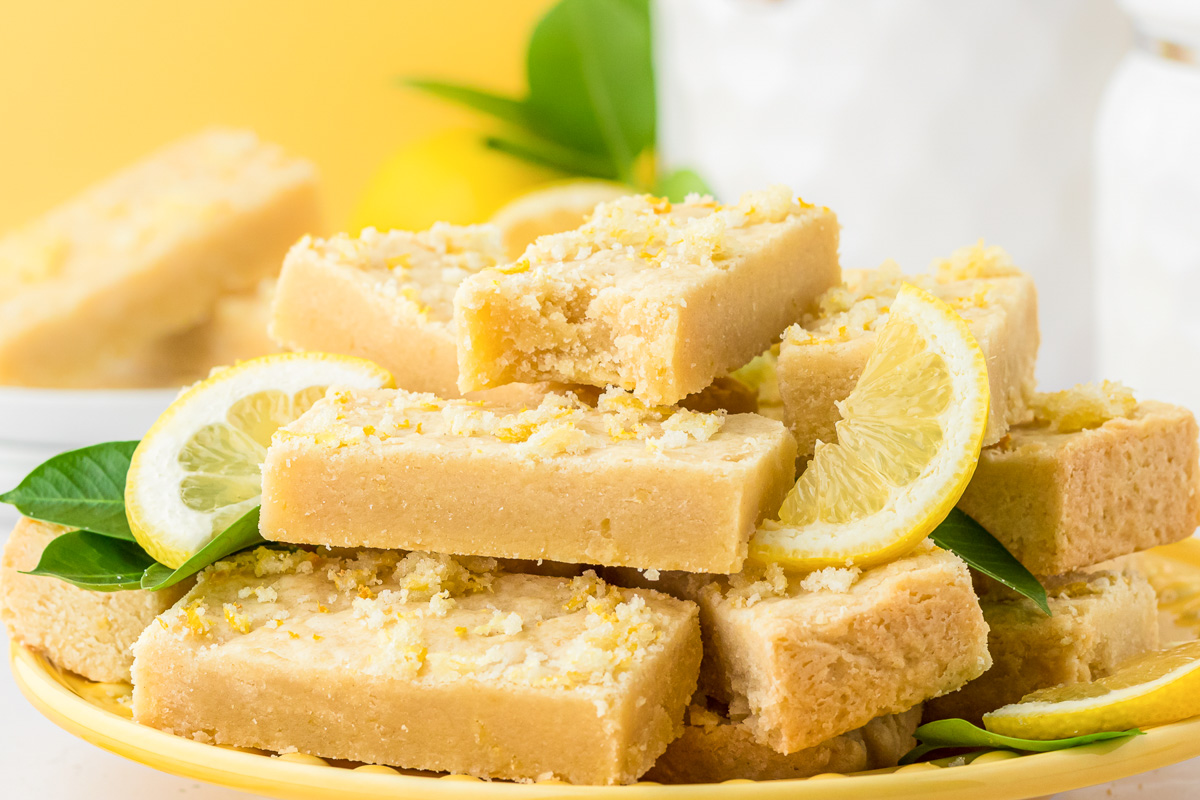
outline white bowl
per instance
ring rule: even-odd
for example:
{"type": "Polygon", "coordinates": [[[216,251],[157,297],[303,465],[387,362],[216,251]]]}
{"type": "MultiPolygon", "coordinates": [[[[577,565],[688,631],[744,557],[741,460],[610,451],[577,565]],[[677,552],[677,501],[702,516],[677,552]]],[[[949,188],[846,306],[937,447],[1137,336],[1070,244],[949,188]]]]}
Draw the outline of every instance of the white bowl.
{"type": "MultiPolygon", "coordinates": [[[[107,441],[140,439],[147,429],[178,394],[178,389],[100,390],[67,390],[0,387],[0,493],[16,486],[32,468],[60,452],[107,441]]],[[[11,523],[17,518],[11,507],[0,505],[0,524],[11,523]]]]}

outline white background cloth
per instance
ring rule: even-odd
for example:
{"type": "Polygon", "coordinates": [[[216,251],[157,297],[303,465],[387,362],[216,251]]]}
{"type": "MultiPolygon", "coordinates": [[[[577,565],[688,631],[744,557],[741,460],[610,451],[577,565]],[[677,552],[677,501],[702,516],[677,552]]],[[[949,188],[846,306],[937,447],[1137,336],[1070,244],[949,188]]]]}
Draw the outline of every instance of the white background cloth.
{"type": "Polygon", "coordinates": [[[1038,373],[1045,389],[1095,379],[1093,292],[1090,243],[1092,137],[1098,104],[1107,81],[1130,41],[1129,25],[1113,0],[675,0],[656,0],[656,51],[661,143],[667,163],[696,167],[724,200],[771,183],[786,183],[807,200],[833,208],[842,223],[842,263],[848,267],[873,267],[892,257],[907,271],[924,271],[932,260],[981,238],[1004,247],[1038,282],[1043,337],[1038,373]]]}
{"type": "MultiPolygon", "coordinates": [[[[1200,323],[1195,300],[1200,294],[1200,66],[1136,51],[1121,63],[1104,105],[1098,130],[1096,161],[1096,259],[1099,365],[1103,375],[1119,378],[1146,396],[1200,410],[1200,323]]],[[[1170,38],[1200,54],[1200,33],[1194,39],[1170,38]]],[[[1194,2],[1194,19],[1200,25],[1200,4],[1194,2]]]]}

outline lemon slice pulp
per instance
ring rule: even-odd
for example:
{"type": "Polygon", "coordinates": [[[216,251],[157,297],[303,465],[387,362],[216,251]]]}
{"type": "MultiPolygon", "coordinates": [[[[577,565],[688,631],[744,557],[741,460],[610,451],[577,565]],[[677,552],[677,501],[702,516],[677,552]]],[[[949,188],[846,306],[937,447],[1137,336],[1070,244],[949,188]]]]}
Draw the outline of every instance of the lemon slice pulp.
{"type": "Polygon", "coordinates": [[[793,569],[809,570],[832,566],[866,566],[891,560],[914,548],[949,513],[967,486],[977,463],[988,416],[989,390],[984,355],[962,319],[946,303],[911,285],[902,287],[854,390],[839,406],[836,443],[817,443],[814,456],[780,509],[779,520],[764,522],[751,541],[750,556],[758,560],[780,562],[793,569]]]}
{"type": "Polygon", "coordinates": [[[1037,739],[1063,738],[1103,731],[1142,728],[1179,721],[1200,714],[1200,641],[1189,641],[1131,659],[1111,675],[1094,681],[1040,690],[1024,697],[1019,703],[1011,704],[984,715],[984,724],[988,730],[1003,735],[1037,739]]]}
{"type": "Polygon", "coordinates": [[[608,181],[593,179],[573,179],[554,183],[535,189],[516,198],[495,212],[490,222],[500,228],[506,250],[510,258],[517,259],[529,244],[541,236],[578,228],[598,204],[637,192],[631,187],[608,181]]]}
{"type": "Polygon", "coordinates": [[[261,467],[274,431],[306,412],[332,384],[372,389],[392,385],[392,376],[369,360],[320,353],[290,353],[265,356],[216,371],[207,379],[184,391],[151,427],[134,452],[126,482],[126,511],[137,542],[157,561],[173,568],[181,565],[219,533],[258,504],[261,491],[261,467]]]}

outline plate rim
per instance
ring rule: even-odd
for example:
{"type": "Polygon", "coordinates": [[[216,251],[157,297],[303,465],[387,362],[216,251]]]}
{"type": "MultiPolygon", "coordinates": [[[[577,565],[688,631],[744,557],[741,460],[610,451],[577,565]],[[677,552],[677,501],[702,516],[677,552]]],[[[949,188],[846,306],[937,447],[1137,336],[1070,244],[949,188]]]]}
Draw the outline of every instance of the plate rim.
{"type": "Polygon", "coordinates": [[[373,797],[425,797],[470,799],[493,798],[610,797],[619,792],[637,791],[639,800],[679,800],[683,798],[719,798],[859,800],[882,797],[938,799],[985,797],[995,800],[1021,800],[1102,783],[1200,756],[1200,717],[1150,729],[1144,735],[1117,742],[1101,742],[1070,750],[1035,754],[952,767],[918,764],[887,771],[773,781],[738,780],[715,784],[604,786],[576,786],[554,782],[532,783],[489,782],[463,776],[440,777],[371,772],[296,761],[202,743],[144,726],[94,705],[71,689],[46,657],[13,640],[10,644],[10,669],[21,692],[40,713],[66,731],[104,749],[161,771],[267,796],[294,798],[328,797],[331,792],[346,800],[373,797]],[[1120,748],[1120,758],[1109,757],[1120,748]]]}
{"type": "MultiPolygon", "coordinates": [[[[637,791],[639,800],[658,800],[751,798],[755,800],[875,800],[880,797],[913,800],[1023,800],[1108,782],[1200,756],[1200,716],[1147,730],[1143,735],[1124,740],[1100,742],[1067,750],[1001,758],[952,767],[944,766],[949,759],[851,775],[826,774],[805,778],[771,781],[734,780],[715,784],[666,785],[643,783],[630,786],[575,786],[559,782],[526,783],[488,782],[466,776],[410,775],[390,768],[348,769],[324,763],[304,763],[310,756],[281,757],[199,742],[154,729],[94,704],[71,687],[73,683],[93,684],[53,665],[47,657],[11,639],[8,659],[13,678],[22,694],[43,716],[73,735],[113,753],[158,770],[243,791],[292,800],[326,800],[333,792],[342,800],[377,800],[381,798],[448,798],[458,800],[489,798],[616,797],[617,793],[637,791]]],[[[1200,539],[1189,538],[1139,555],[1178,564],[1200,573],[1200,539]]]]}

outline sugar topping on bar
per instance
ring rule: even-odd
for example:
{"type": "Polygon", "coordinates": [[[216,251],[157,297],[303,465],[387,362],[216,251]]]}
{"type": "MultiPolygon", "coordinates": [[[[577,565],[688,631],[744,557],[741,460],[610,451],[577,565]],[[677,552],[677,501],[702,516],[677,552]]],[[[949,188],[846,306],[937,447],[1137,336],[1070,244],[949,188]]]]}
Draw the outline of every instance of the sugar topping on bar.
{"type": "Polygon", "coordinates": [[[848,341],[879,330],[886,323],[890,309],[903,283],[910,283],[933,292],[957,310],[986,309],[995,303],[998,293],[1004,292],[1003,283],[996,283],[992,279],[1022,276],[1007,253],[998,246],[985,246],[982,242],[956,251],[948,258],[935,262],[934,272],[927,274],[905,275],[894,261],[885,261],[877,270],[846,270],[844,283],[825,292],[818,301],[818,309],[784,332],[788,341],[799,344],[848,341]]]}
{"type": "Polygon", "coordinates": [[[720,205],[709,196],[689,195],[682,204],[673,204],[666,199],[648,195],[630,196],[599,205],[583,225],[575,230],[541,237],[527,248],[522,257],[504,271],[510,274],[545,265],[574,260],[578,261],[608,252],[631,259],[631,263],[649,267],[711,265],[720,260],[729,246],[727,231],[764,223],[776,223],[813,206],[795,198],[787,187],[775,186],[765,191],[747,193],[734,205],[720,205]]]}
{"type": "Polygon", "coordinates": [[[955,250],[949,257],[933,262],[937,280],[941,283],[988,278],[1019,276],[1023,274],[1013,263],[1010,256],[1001,246],[986,246],[982,240],[975,244],[955,250]]]}
{"type": "Polygon", "coordinates": [[[620,387],[653,404],[675,404],[761,353],[826,290],[840,282],[837,221],[833,212],[798,201],[784,186],[746,195],[736,205],[720,205],[708,197],[693,196],[678,205],[652,196],[625,197],[599,206],[578,230],[538,238],[515,263],[467,278],[455,297],[459,388],[463,393],[515,382],[549,381],[620,387]]]}
{"type": "Polygon", "coordinates": [[[308,434],[323,442],[333,439],[346,444],[368,441],[383,442],[402,436],[432,436],[485,437],[515,446],[529,458],[538,459],[563,454],[580,454],[594,448],[627,442],[642,443],[647,449],[657,452],[685,448],[691,441],[707,442],[722,428],[726,416],[723,411],[697,412],[671,407],[649,406],[625,391],[609,387],[594,410],[571,393],[547,395],[535,408],[488,405],[481,401],[443,400],[433,395],[393,390],[378,392],[336,389],[329,393],[326,403],[315,406],[302,428],[315,433],[301,434],[295,425],[276,434],[285,438],[308,434]]]}
{"type": "Polygon", "coordinates": [[[489,594],[504,571],[494,559],[393,551],[365,551],[324,555],[303,550],[285,551],[260,548],[219,561],[198,576],[198,590],[156,619],[157,626],[180,638],[194,637],[213,645],[252,635],[318,641],[369,635],[378,646],[371,651],[347,656],[369,675],[401,675],[448,680],[469,676],[497,681],[550,686],[596,685],[610,683],[658,642],[660,632],[642,594],[609,585],[591,571],[570,581],[553,613],[542,607],[525,615],[519,608],[499,610],[479,600],[461,605],[466,597],[489,594]],[[536,631],[548,617],[573,617],[578,621],[560,629],[552,641],[531,633],[533,640],[520,647],[511,638],[523,631],[536,631]],[[302,584],[289,581],[301,575],[302,584]]]}
{"type": "Polygon", "coordinates": [[[295,247],[296,251],[309,250],[317,259],[374,273],[378,279],[376,290],[402,304],[409,303],[417,313],[430,320],[448,323],[452,321],[454,293],[464,278],[483,269],[496,266],[504,257],[499,231],[490,225],[458,226],[436,222],[429,230],[416,233],[401,231],[380,232],[373,228],[365,228],[357,238],[343,233],[327,239],[304,238],[295,247]]]}

